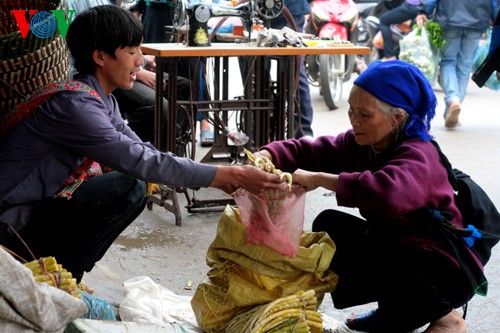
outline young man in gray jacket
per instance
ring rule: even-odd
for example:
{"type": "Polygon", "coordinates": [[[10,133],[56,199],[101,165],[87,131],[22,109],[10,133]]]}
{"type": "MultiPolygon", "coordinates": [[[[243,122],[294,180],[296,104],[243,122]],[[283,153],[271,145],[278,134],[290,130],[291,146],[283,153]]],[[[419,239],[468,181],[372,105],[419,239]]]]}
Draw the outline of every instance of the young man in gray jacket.
{"type": "Polygon", "coordinates": [[[131,89],[137,74],[144,62],[140,46],[143,36],[142,24],[133,14],[117,6],[106,5],[90,8],[76,15],[67,32],[67,41],[78,72],[71,81],[49,84],[44,89],[33,94],[25,104],[31,103],[30,108],[21,103],[0,125],[0,243],[24,258],[54,256],[78,281],[100,260],[116,238],[144,209],[146,202],[145,182],[188,187],[214,187],[230,193],[240,186],[254,193],[280,188],[280,177],[251,166],[226,166],[197,163],[187,158],[180,158],[169,152],[161,152],[149,143],[143,141],[123,121],[115,98],[112,93],[116,88],[131,89]],[[109,167],[112,171],[101,174],[100,165],[109,167]],[[33,254],[29,252],[17,235],[23,239],[33,254]],[[35,99],[50,94],[43,102],[35,99]]]}

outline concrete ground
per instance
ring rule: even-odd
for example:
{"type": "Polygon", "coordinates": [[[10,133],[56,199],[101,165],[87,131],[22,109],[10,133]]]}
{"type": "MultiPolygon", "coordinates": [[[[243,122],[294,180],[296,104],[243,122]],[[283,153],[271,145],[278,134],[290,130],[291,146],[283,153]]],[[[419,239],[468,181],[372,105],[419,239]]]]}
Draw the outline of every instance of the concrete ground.
{"type": "MultiPolygon", "coordinates": [[[[84,279],[96,290],[94,295],[118,306],[123,298],[123,282],[130,278],[144,275],[179,295],[193,296],[198,283],[204,278],[208,268],[205,262],[205,257],[208,247],[215,237],[217,224],[222,212],[189,214],[186,209],[182,209],[183,221],[181,227],[175,226],[174,215],[155,205],[152,211],[146,210],[116,241],[105,256],[84,279]],[[189,281],[193,281],[192,289],[184,288],[189,281]]],[[[453,165],[471,175],[500,207],[500,175],[498,171],[500,164],[500,91],[495,92],[486,88],[479,89],[471,80],[460,118],[462,126],[454,130],[445,130],[443,118],[443,94],[438,84],[435,89],[439,102],[438,112],[432,124],[432,132],[453,165]]],[[[500,245],[494,251],[491,259],[486,268],[486,274],[489,279],[489,293],[487,297],[475,296],[469,304],[467,317],[468,333],[485,333],[500,332],[500,245]]],[[[314,106],[314,117],[313,128],[316,136],[327,134],[334,134],[350,128],[347,113],[347,102],[335,111],[328,110],[316,87],[311,87],[311,94],[314,106]]],[[[310,230],[312,221],[322,210],[336,206],[335,196],[329,195],[328,191],[319,189],[307,194],[304,230],[310,230]]],[[[328,295],[321,306],[321,311],[341,321],[351,314],[361,313],[374,308],[375,304],[371,304],[341,311],[335,310],[328,295]]],[[[217,191],[203,189],[195,193],[199,198],[206,198],[225,195],[217,191]]],[[[353,83],[347,81],[344,85],[344,102],[353,83]]],[[[179,196],[182,206],[186,203],[184,196],[179,196]]]]}

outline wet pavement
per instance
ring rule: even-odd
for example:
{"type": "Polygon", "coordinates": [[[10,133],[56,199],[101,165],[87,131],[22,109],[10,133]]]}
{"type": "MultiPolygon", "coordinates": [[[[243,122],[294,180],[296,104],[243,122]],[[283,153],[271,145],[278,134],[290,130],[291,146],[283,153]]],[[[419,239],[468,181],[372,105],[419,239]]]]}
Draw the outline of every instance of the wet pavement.
{"type": "MultiPolygon", "coordinates": [[[[208,268],[205,262],[205,257],[208,247],[215,237],[217,225],[222,212],[204,213],[188,213],[187,209],[182,208],[182,227],[176,226],[174,216],[162,207],[155,205],[152,210],[145,210],[142,214],[115,242],[105,256],[96,266],[93,271],[85,275],[84,279],[96,290],[94,295],[118,306],[123,298],[123,282],[130,278],[138,276],[149,276],[156,282],[177,294],[192,296],[198,283],[204,278],[208,268]],[[185,288],[189,281],[193,282],[192,289],[185,288]]],[[[443,95],[437,83],[435,89],[439,103],[437,114],[432,124],[432,132],[453,165],[471,175],[483,188],[500,208],[500,117],[500,91],[495,92],[487,88],[480,89],[471,80],[460,118],[462,126],[454,130],[444,129],[443,112],[443,95]]],[[[500,332],[500,245],[494,249],[490,262],[486,267],[486,275],[489,279],[489,293],[487,297],[476,296],[470,301],[466,320],[469,333],[485,333],[500,332]]],[[[334,134],[349,128],[346,99],[352,83],[347,81],[344,85],[344,102],[338,110],[329,111],[315,86],[310,88],[315,111],[313,126],[316,136],[324,134],[334,134]]],[[[304,230],[310,230],[313,219],[324,209],[336,207],[335,197],[325,190],[319,189],[307,194],[304,230]]],[[[340,311],[334,309],[328,294],[319,310],[341,321],[351,314],[361,313],[374,308],[376,304],[371,304],[340,311]]],[[[221,191],[202,189],[195,194],[200,198],[226,197],[221,191]]],[[[179,195],[181,206],[187,205],[183,195],[179,195]]],[[[199,147],[201,157],[208,149],[199,147]]],[[[355,214],[356,209],[344,209],[355,214]]]]}

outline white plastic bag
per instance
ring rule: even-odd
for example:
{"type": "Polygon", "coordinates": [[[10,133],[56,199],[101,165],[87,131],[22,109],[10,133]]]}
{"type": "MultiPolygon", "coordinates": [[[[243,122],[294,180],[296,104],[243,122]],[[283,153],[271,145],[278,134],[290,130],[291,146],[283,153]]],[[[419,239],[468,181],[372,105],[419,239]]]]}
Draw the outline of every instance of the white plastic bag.
{"type": "Polygon", "coordinates": [[[124,299],[121,303],[119,309],[120,319],[124,321],[155,324],[169,327],[171,333],[186,333],[201,332],[197,324],[195,316],[190,303],[192,297],[177,295],[166,288],[154,282],[151,278],[144,276],[139,276],[131,279],[124,282],[124,299]]]}
{"type": "Polygon", "coordinates": [[[437,71],[440,58],[439,50],[431,45],[428,38],[428,34],[425,28],[417,28],[413,30],[400,41],[400,50],[399,59],[414,65],[418,67],[422,73],[433,86],[437,78],[437,71]]]}

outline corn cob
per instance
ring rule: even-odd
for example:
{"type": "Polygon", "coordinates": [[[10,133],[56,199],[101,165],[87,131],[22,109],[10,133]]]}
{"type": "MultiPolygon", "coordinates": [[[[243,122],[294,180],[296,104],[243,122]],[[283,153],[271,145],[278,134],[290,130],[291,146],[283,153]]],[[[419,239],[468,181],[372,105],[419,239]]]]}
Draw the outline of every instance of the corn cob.
{"type": "Polygon", "coordinates": [[[55,257],[44,257],[24,264],[28,268],[32,271],[36,283],[37,282],[46,283],[52,286],[65,291],[76,297],[81,298],[80,292],[78,292],[76,280],[72,276],[72,274],[65,269],[62,268],[62,265],[57,264],[55,257]]]}
{"type": "Polygon", "coordinates": [[[275,168],[274,164],[266,158],[261,157],[254,154],[245,148],[243,150],[251,164],[266,171],[267,172],[275,174],[280,176],[280,179],[286,178],[289,190],[291,190],[292,183],[293,179],[291,174],[286,172],[282,172],[281,170],[275,168]]]}
{"type": "Polygon", "coordinates": [[[305,292],[300,291],[293,295],[283,297],[264,305],[257,306],[246,312],[237,316],[226,325],[224,333],[238,333],[242,332],[257,333],[275,333],[282,332],[313,333],[319,333],[323,332],[323,325],[321,315],[317,310],[318,305],[314,290],[310,290],[305,292]]]}
{"type": "Polygon", "coordinates": [[[43,270],[50,272],[56,271],[58,268],[57,263],[54,257],[44,257],[46,258],[41,258],[38,260],[34,260],[30,262],[23,264],[27,267],[33,272],[38,275],[42,273],[43,270]]]}

